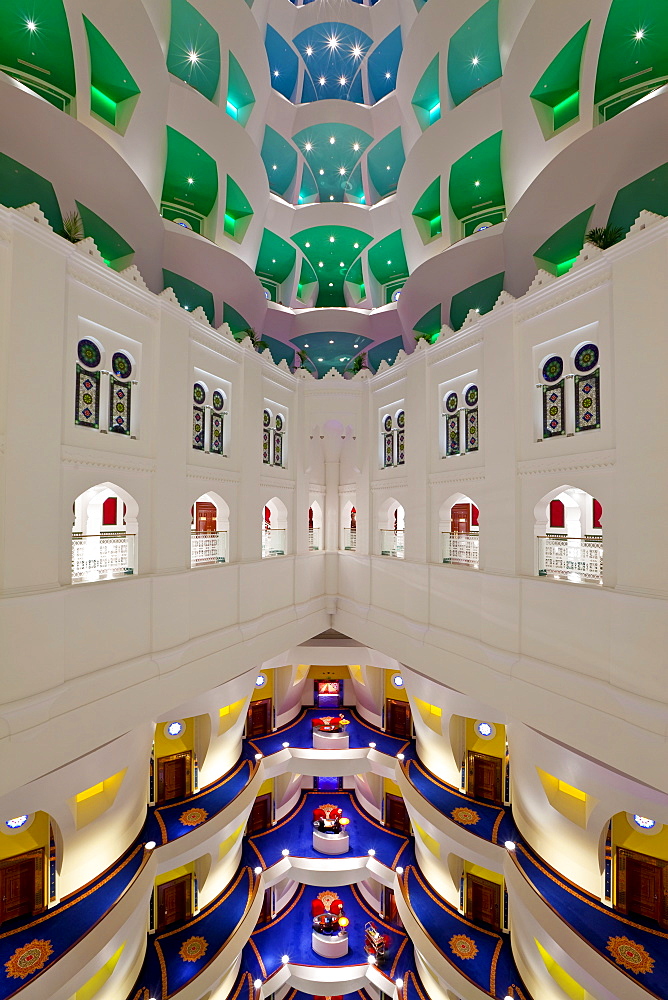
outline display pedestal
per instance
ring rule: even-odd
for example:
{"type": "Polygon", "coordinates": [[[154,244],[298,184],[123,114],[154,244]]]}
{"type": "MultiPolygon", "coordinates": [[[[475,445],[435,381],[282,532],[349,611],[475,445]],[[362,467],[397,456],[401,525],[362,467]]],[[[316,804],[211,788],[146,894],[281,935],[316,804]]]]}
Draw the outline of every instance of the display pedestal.
{"type": "Polygon", "coordinates": [[[314,830],[313,833],[313,848],[320,853],[331,856],[335,856],[345,854],[349,849],[349,837],[347,833],[329,834],[314,830]]]}
{"type": "Polygon", "coordinates": [[[318,730],[313,730],[313,748],[317,749],[334,750],[349,749],[349,738],[348,734],[344,732],[334,733],[325,733],[318,730]]]}
{"type": "Polygon", "coordinates": [[[312,930],[312,948],[315,953],[323,957],[330,959],[347,956],[349,950],[348,945],[348,936],[341,931],[337,934],[333,935],[324,935],[312,930]]]}

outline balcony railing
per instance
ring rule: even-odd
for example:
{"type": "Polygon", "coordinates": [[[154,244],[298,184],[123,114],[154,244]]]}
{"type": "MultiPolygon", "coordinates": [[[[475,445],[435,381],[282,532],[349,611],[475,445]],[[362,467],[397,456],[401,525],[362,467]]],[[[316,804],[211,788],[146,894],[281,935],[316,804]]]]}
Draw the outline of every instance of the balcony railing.
{"type": "Polygon", "coordinates": [[[602,584],[603,547],[601,539],[585,539],[562,536],[542,536],[537,538],[538,552],[538,575],[578,582],[602,584]]]}
{"type": "Polygon", "coordinates": [[[285,555],[286,545],[286,529],[263,529],[262,538],[262,558],[267,558],[285,555]]]}
{"type": "Polygon", "coordinates": [[[356,529],[343,529],[343,548],[347,551],[356,551],[356,529]]]}
{"type": "Polygon", "coordinates": [[[381,555],[399,558],[404,558],[404,530],[381,530],[381,555]]]}
{"type": "Polygon", "coordinates": [[[443,563],[450,564],[467,565],[479,569],[479,533],[459,533],[441,532],[441,550],[443,563]]]}
{"type": "Polygon", "coordinates": [[[319,551],[321,547],[320,539],[321,535],[321,528],[315,528],[309,531],[309,551],[319,551]]]}
{"type": "Polygon", "coordinates": [[[208,531],[191,531],[191,568],[207,565],[225,563],[228,559],[228,534],[225,530],[220,532],[208,531]]]}
{"type": "Polygon", "coordinates": [[[136,563],[136,536],[120,532],[97,535],[72,535],[72,584],[83,583],[117,578],[133,574],[136,563]]]}

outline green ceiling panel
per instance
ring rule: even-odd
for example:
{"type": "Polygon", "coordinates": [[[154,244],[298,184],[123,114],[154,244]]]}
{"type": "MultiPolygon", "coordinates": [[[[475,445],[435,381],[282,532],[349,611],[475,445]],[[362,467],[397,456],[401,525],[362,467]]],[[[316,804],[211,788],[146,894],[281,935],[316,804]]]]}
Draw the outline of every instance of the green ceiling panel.
{"type": "Polygon", "coordinates": [[[297,153],[291,144],[282,136],[267,125],[265,129],[261,153],[262,158],[268,178],[270,190],[281,197],[285,195],[294,178],[297,165],[297,153]]]}
{"type": "Polygon", "coordinates": [[[404,348],[403,338],[399,336],[375,345],[368,353],[368,360],[371,367],[377,369],[382,361],[387,361],[390,365],[395,362],[398,351],[404,348]]]}
{"type": "Polygon", "coordinates": [[[593,205],[572,219],[559,229],[534,252],[534,258],[538,266],[545,267],[553,273],[560,275],[569,270],[583,246],[585,234],[593,208],[593,205]]]}
{"type": "Polygon", "coordinates": [[[368,256],[369,266],[377,281],[382,285],[397,281],[408,276],[408,270],[401,231],[399,229],[376,243],[369,249],[368,256]]]}
{"type": "MultiPolygon", "coordinates": [[[[107,263],[111,263],[118,260],[129,258],[134,252],[134,248],[129,244],[106,222],[95,213],[77,200],[77,209],[82,220],[85,237],[91,237],[95,242],[100,252],[107,263]]],[[[131,261],[124,259],[124,263],[127,267],[131,261]]]]}
{"type": "Polygon", "coordinates": [[[321,202],[343,202],[345,195],[352,196],[359,201],[363,194],[360,177],[356,170],[363,154],[372,141],[371,135],[355,127],[340,123],[321,123],[302,130],[292,137],[293,141],[301,151],[315,183],[321,202]]]}
{"type": "Polygon", "coordinates": [[[167,56],[167,67],[170,73],[187,83],[211,101],[215,96],[220,76],[220,44],[217,32],[196,8],[185,0],[172,0],[170,41],[167,56]]]}
{"type": "Polygon", "coordinates": [[[547,68],[537,83],[530,96],[535,101],[548,108],[552,113],[551,130],[556,131],[579,117],[579,108],[580,73],[583,53],[590,22],[588,21],[569,41],[560,51],[547,68]]]}
{"type": "Polygon", "coordinates": [[[474,147],[452,165],[449,183],[449,197],[452,210],[458,219],[463,220],[471,216],[486,212],[491,207],[504,206],[504,192],[501,168],[501,146],[502,132],[498,132],[474,147]]]}
{"type": "Polygon", "coordinates": [[[297,298],[301,301],[306,301],[309,297],[315,285],[317,285],[317,277],[313,268],[306,258],[302,258],[301,267],[297,292],[297,298]]]}
{"type": "Polygon", "coordinates": [[[439,55],[437,54],[427,67],[420,80],[413,96],[412,103],[418,121],[423,131],[441,118],[441,110],[439,80],[439,55]]]}
{"type": "Polygon", "coordinates": [[[296,252],[295,247],[265,227],[256,264],[255,273],[261,278],[267,278],[280,285],[290,274],[295,264],[296,252]]]}
{"type": "Polygon", "coordinates": [[[340,226],[319,226],[304,230],[293,236],[293,241],[301,250],[311,265],[319,283],[317,306],[345,306],[344,281],[351,265],[371,240],[370,236],[352,228],[340,226]]]}
{"type": "Polygon", "coordinates": [[[395,192],[405,160],[404,150],[402,141],[401,128],[398,127],[383,138],[370,149],[367,159],[369,177],[380,198],[383,198],[395,192]]]}
{"type": "Polygon", "coordinates": [[[451,37],[448,52],[447,76],[450,93],[455,106],[459,105],[476,91],[485,86],[502,75],[498,36],[498,0],[488,0],[451,37]]]}
{"type": "Polygon", "coordinates": [[[246,318],[228,303],[223,303],[223,322],[229,326],[234,336],[239,339],[237,335],[251,327],[246,318]]]}
{"type": "Polygon", "coordinates": [[[214,323],[214,300],[212,292],[196,283],[174,272],[163,268],[163,279],[165,287],[172,287],[182,307],[191,312],[199,306],[203,307],[210,324],[214,323]]]}
{"type": "Polygon", "coordinates": [[[416,332],[425,334],[434,339],[440,332],[442,324],[441,313],[441,304],[439,303],[425,313],[414,325],[413,330],[416,332]]]}
{"type": "Polygon", "coordinates": [[[53,229],[58,233],[62,228],[62,218],[57,197],[50,181],[5,154],[0,153],[0,203],[13,209],[37,202],[53,229]]]}
{"type": "Polygon", "coordinates": [[[663,0],[612,0],[600,49],[594,100],[596,104],[611,104],[608,108],[602,109],[604,118],[612,117],[668,77],[668,4],[663,0]],[[614,103],[613,98],[626,92],[633,87],[636,96],[614,103]]]}
{"type": "Polygon", "coordinates": [[[441,178],[437,177],[423,193],[413,209],[413,215],[420,235],[425,243],[442,233],[442,223],[440,197],[441,178]]]}
{"type": "Polygon", "coordinates": [[[304,350],[319,376],[326,374],[332,367],[342,372],[347,368],[355,355],[364,350],[372,341],[367,338],[344,332],[336,331],[320,331],[316,333],[304,334],[292,339],[292,342],[298,350],[304,350]]]}
{"type": "Polygon", "coordinates": [[[452,296],[450,311],[450,325],[455,331],[460,328],[470,310],[475,309],[483,314],[491,310],[495,304],[503,287],[505,272],[501,272],[480,281],[452,296]]]}
{"type": "Polygon", "coordinates": [[[2,28],[0,32],[0,65],[42,96],[61,109],[67,110],[70,98],[75,95],[75,73],[69,27],[63,1],[58,0],[2,0],[2,28]]]}
{"type": "Polygon", "coordinates": [[[242,242],[253,215],[252,207],[239,185],[228,175],[227,180],[224,228],[226,233],[238,242],[242,242]]]}
{"type": "Polygon", "coordinates": [[[660,166],[619,190],[615,198],[608,221],[610,225],[622,227],[627,232],[635,221],[641,210],[645,209],[668,217],[668,163],[660,166]]]}
{"type": "Polygon", "coordinates": [[[299,196],[298,197],[298,203],[303,204],[312,203],[318,200],[318,186],[308,164],[304,163],[302,170],[302,178],[299,196]]]}
{"type": "MultiPolygon", "coordinates": [[[[119,106],[140,94],[139,87],[124,63],[109,43],[94,25],[84,15],[83,19],[88,41],[90,60],[91,98],[91,111],[114,127],[121,124],[122,115],[119,115],[119,106]]],[[[129,114],[122,124],[126,125],[129,118],[129,114]]]]}
{"type": "Polygon", "coordinates": [[[276,365],[283,359],[290,365],[294,362],[295,349],[290,345],[271,337],[264,333],[261,339],[267,344],[273,360],[276,365]]]}
{"type": "Polygon", "coordinates": [[[214,206],[218,193],[218,176],[216,161],[186,136],[167,126],[167,158],[163,188],[161,212],[166,218],[173,218],[181,214],[190,221],[207,218],[214,206]]]}
{"type": "Polygon", "coordinates": [[[231,51],[229,55],[228,80],[228,90],[226,104],[226,112],[233,118],[245,126],[249,118],[255,103],[255,97],[249,82],[241,66],[231,51]]]}

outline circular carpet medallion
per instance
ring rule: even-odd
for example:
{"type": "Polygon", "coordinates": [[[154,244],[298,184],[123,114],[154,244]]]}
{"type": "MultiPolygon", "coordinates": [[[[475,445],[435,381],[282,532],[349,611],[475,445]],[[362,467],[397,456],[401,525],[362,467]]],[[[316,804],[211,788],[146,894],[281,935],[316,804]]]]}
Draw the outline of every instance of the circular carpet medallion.
{"type": "Polygon", "coordinates": [[[459,934],[452,937],[449,943],[452,951],[454,955],[461,959],[474,959],[478,953],[478,948],[473,939],[467,936],[459,934]]]}
{"type": "Polygon", "coordinates": [[[193,936],[184,941],[180,949],[179,954],[184,962],[195,962],[202,958],[207,950],[208,946],[208,942],[201,936],[193,936]]]}
{"type": "Polygon", "coordinates": [[[54,953],[50,940],[36,939],[27,944],[19,947],[5,964],[6,973],[7,977],[23,979],[44,967],[49,958],[54,953]]]}
{"type": "Polygon", "coordinates": [[[466,807],[459,807],[452,810],[451,815],[454,820],[462,825],[468,826],[477,824],[481,818],[476,811],[466,807]]]}
{"type": "Polygon", "coordinates": [[[644,973],[653,972],[654,960],[643,946],[626,937],[610,937],[607,944],[607,949],[618,964],[636,973],[644,973]]]}
{"type": "Polygon", "coordinates": [[[179,818],[179,822],[183,825],[191,827],[197,826],[207,820],[208,816],[208,811],[198,807],[193,807],[183,812],[179,818]]]}

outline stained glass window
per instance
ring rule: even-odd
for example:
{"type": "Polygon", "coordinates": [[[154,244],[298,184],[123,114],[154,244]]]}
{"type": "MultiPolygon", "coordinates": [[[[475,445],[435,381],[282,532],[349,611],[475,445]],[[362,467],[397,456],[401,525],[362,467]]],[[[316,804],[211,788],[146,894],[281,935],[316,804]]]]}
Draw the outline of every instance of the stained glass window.
{"type": "Polygon", "coordinates": [[[456,412],[447,417],[446,430],[446,456],[451,456],[459,454],[460,447],[459,418],[459,414],[456,412]]]}
{"type": "Polygon", "coordinates": [[[212,410],[210,417],[210,451],[215,454],[223,454],[223,415],[212,410]]]}
{"type": "Polygon", "coordinates": [[[112,357],[112,371],[115,376],[122,379],[129,379],[132,373],[132,364],[129,357],[124,352],[115,352],[112,357]]]}
{"type": "Polygon", "coordinates": [[[78,344],[77,352],[80,363],[88,368],[97,368],[101,361],[101,353],[97,344],[93,341],[89,339],[82,339],[78,344]]]}
{"type": "Polygon", "coordinates": [[[100,372],[93,372],[85,370],[77,363],[76,372],[75,424],[91,427],[97,429],[99,425],[100,379],[100,372]]]}
{"type": "Polygon", "coordinates": [[[201,406],[205,403],[206,397],[206,390],[204,386],[200,383],[196,382],[193,387],[193,402],[199,406],[201,406]]]}
{"type": "MultiPolygon", "coordinates": [[[[394,436],[392,432],[384,434],[384,467],[391,467],[394,463],[394,436]]],[[[391,425],[391,419],[390,421],[390,427],[391,425]]]]}
{"type": "Polygon", "coordinates": [[[283,434],[279,431],[274,431],[274,451],[273,462],[274,466],[282,466],[283,462],[283,440],[282,442],[283,434]]]}
{"type": "Polygon", "coordinates": [[[397,465],[401,465],[405,464],[405,434],[404,430],[398,430],[396,435],[397,439],[397,465]]]}
{"type": "Polygon", "coordinates": [[[109,414],[109,431],[116,433],[130,435],[131,400],[132,385],[128,382],[121,382],[111,374],[110,379],[109,414]]]}
{"type": "Polygon", "coordinates": [[[269,411],[265,409],[263,412],[263,464],[271,464],[271,432],[270,428],[271,422],[271,415],[269,411]]]}
{"type": "Polygon", "coordinates": [[[579,347],[574,356],[573,363],[577,371],[582,373],[587,372],[596,367],[599,357],[599,349],[595,344],[589,343],[579,347]]]}
{"type": "Polygon", "coordinates": [[[564,409],[564,389],[565,383],[563,378],[557,385],[542,386],[543,418],[543,439],[565,434],[564,409]]]}
{"type": "Polygon", "coordinates": [[[552,356],[544,362],[542,369],[542,377],[544,382],[553,383],[560,379],[563,373],[564,367],[562,358],[558,356],[552,356]]]}
{"type": "Polygon", "coordinates": [[[473,384],[466,388],[464,397],[466,405],[470,407],[476,406],[479,397],[479,393],[477,385],[473,384]]]}
{"type": "Polygon", "coordinates": [[[575,432],[600,428],[600,368],[586,375],[575,375],[575,432]]]}
{"type": "Polygon", "coordinates": [[[478,451],[479,434],[478,436],[478,408],[474,407],[465,411],[465,448],[466,452],[478,451]]]}
{"type": "Polygon", "coordinates": [[[193,406],[193,440],[192,445],[195,450],[204,450],[205,425],[204,418],[204,408],[200,406],[193,406]]]}

